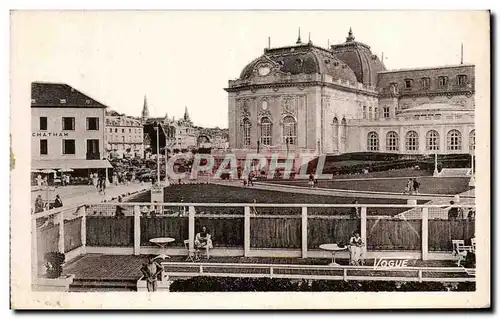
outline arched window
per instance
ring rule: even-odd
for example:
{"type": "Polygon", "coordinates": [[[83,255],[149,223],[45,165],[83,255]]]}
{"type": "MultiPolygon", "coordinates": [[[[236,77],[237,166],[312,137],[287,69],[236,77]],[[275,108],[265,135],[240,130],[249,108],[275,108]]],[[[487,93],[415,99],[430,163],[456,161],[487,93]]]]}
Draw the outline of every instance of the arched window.
{"type": "Polygon", "coordinates": [[[450,130],[447,134],[447,150],[453,151],[462,149],[462,138],[461,133],[457,130],[450,130]]]}
{"type": "Polygon", "coordinates": [[[334,117],[332,127],[332,142],[333,150],[336,151],[337,151],[339,147],[338,142],[339,127],[339,123],[337,117],[334,117]]]}
{"type": "Polygon", "coordinates": [[[408,131],[405,138],[405,147],[407,151],[418,151],[419,139],[417,132],[413,131],[408,131]]]}
{"type": "Polygon", "coordinates": [[[469,136],[469,147],[470,151],[475,151],[475,129],[474,129],[470,131],[469,136]]]}
{"type": "Polygon", "coordinates": [[[391,131],[387,133],[386,138],[386,147],[387,151],[398,151],[399,149],[399,138],[397,133],[393,131],[391,131]]]}
{"type": "Polygon", "coordinates": [[[377,133],[375,132],[369,132],[367,138],[367,150],[370,151],[378,151],[379,149],[379,138],[377,133]]]}
{"type": "Polygon", "coordinates": [[[266,145],[269,146],[271,145],[272,137],[272,124],[271,120],[267,117],[265,117],[261,119],[261,126],[260,130],[261,130],[260,140],[262,145],[266,145]]]}
{"type": "Polygon", "coordinates": [[[249,119],[248,118],[244,118],[242,122],[243,143],[243,145],[246,147],[250,146],[251,142],[250,132],[251,128],[251,123],[249,119]]]}
{"type": "Polygon", "coordinates": [[[284,138],[283,142],[284,144],[295,145],[297,144],[296,123],[295,119],[290,116],[288,116],[283,119],[283,138],[284,138]]]}
{"type": "Polygon", "coordinates": [[[426,137],[426,150],[439,150],[439,143],[440,145],[439,138],[439,134],[438,132],[434,130],[431,130],[427,132],[426,137]]]}

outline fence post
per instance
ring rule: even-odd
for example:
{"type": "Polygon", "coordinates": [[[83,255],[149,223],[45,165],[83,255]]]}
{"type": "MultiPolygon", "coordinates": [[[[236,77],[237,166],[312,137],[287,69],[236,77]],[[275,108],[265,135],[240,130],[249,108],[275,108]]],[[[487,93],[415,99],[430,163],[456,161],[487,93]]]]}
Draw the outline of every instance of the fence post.
{"type": "Polygon", "coordinates": [[[422,210],[422,233],[421,237],[422,243],[422,260],[428,260],[428,207],[424,207],[422,210]]]}
{"type": "Polygon", "coordinates": [[[302,210],[302,223],[301,227],[302,235],[302,258],[307,258],[308,244],[308,224],[307,207],[303,205],[302,210]]]}
{"type": "Polygon", "coordinates": [[[133,209],[134,213],[134,255],[140,255],[140,234],[141,230],[140,225],[140,215],[141,217],[140,208],[138,205],[135,205],[133,209]]]}
{"type": "Polygon", "coordinates": [[[250,207],[245,205],[244,210],[244,257],[248,257],[250,253],[250,207]]]}
{"type": "Polygon", "coordinates": [[[84,255],[86,252],[86,206],[82,206],[81,208],[80,206],[81,212],[81,219],[82,217],[81,224],[81,241],[83,252],[84,255]]]}
{"type": "Polygon", "coordinates": [[[34,281],[38,276],[38,257],[37,236],[37,229],[36,218],[32,217],[31,224],[32,233],[31,236],[31,249],[32,277],[32,281],[34,281]]]}
{"type": "Polygon", "coordinates": [[[361,222],[360,229],[362,242],[364,243],[362,250],[363,250],[363,254],[364,258],[366,258],[367,248],[367,236],[366,232],[367,228],[367,208],[368,207],[364,206],[362,207],[361,208],[361,222]]]}
{"type": "Polygon", "coordinates": [[[64,230],[64,214],[61,210],[61,212],[59,212],[57,218],[59,222],[59,237],[58,248],[59,252],[64,254],[65,250],[64,230]]]}
{"type": "Polygon", "coordinates": [[[188,221],[189,225],[188,229],[189,239],[189,248],[191,251],[194,250],[195,230],[195,210],[194,206],[189,206],[188,217],[188,221]]]}

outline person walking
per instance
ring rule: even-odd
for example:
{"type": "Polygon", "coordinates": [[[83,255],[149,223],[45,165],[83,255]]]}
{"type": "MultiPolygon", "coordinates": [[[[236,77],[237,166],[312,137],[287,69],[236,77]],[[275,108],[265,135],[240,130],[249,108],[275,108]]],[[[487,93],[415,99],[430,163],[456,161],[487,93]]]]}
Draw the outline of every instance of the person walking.
{"type": "Polygon", "coordinates": [[[314,186],[314,176],[311,172],[309,175],[309,179],[308,184],[310,187],[311,188],[315,187],[314,186]]]}
{"type": "Polygon", "coordinates": [[[416,194],[420,193],[419,192],[420,183],[418,182],[416,178],[414,178],[413,181],[413,188],[416,194]]]}

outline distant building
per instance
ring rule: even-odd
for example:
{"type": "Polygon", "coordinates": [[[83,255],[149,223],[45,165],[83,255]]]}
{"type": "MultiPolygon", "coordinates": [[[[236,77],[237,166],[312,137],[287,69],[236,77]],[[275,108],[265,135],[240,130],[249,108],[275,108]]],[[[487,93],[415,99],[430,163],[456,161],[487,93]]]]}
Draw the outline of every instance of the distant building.
{"type": "Polygon", "coordinates": [[[307,153],[316,156],[322,154],[338,154],[350,152],[390,152],[408,154],[431,154],[468,153],[475,148],[474,113],[475,107],[475,74],[474,65],[465,64],[403,70],[386,70],[384,63],[374,54],[366,44],[356,41],[351,30],[345,42],[325,49],[314,45],[311,41],[303,44],[299,38],[296,44],[284,47],[264,49],[264,54],[244,67],[238,79],[230,81],[226,90],[229,96],[229,113],[228,122],[230,147],[240,160],[248,153],[272,154],[277,152],[282,157],[307,153]]]}
{"type": "Polygon", "coordinates": [[[32,82],[31,87],[31,122],[32,140],[31,146],[32,162],[32,169],[71,169],[75,170],[88,169],[92,170],[112,167],[106,159],[107,155],[105,150],[104,136],[105,116],[106,106],[85,94],[66,84],[62,83],[32,82]]]}
{"type": "Polygon", "coordinates": [[[144,141],[143,126],[140,120],[134,119],[134,118],[122,115],[107,115],[106,118],[105,137],[105,141],[109,156],[114,156],[119,158],[130,157],[144,157],[144,141]]]}

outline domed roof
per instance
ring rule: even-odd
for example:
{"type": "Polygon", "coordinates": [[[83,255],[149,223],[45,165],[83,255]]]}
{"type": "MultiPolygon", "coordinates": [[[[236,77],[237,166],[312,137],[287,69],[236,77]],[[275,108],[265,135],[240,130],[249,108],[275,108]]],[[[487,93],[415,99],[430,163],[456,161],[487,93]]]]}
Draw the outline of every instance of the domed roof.
{"type": "Polygon", "coordinates": [[[372,53],[369,46],[365,44],[355,41],[351,28],[345,43],[331,46],[332,51],[336,57],[347,64],[353,70],[356,75],[357,81],[366,85],[375,86],[377,83],[377,76],[378,72],[387,70],[386,69],[382,61],[380,61],[378,57],[372,53]]]}
{"type": "Polygon", "coordinates": [[[262,63],[268,62],[272,64],[274,68],[283,73],[288,73],[293,75],[298,74],[323,74],[330,75],[335,80],[339,79],[356,83],[357,81],[355,73],[348,65],[337,58],[328,50],[313,45],[310,41],[308,44],[300,44],[293,46],[269,49],[265,49],[264,54],[247,65],[240,74],[241,79],[249,78],[258,72],[257,67],[262,63]]]}

